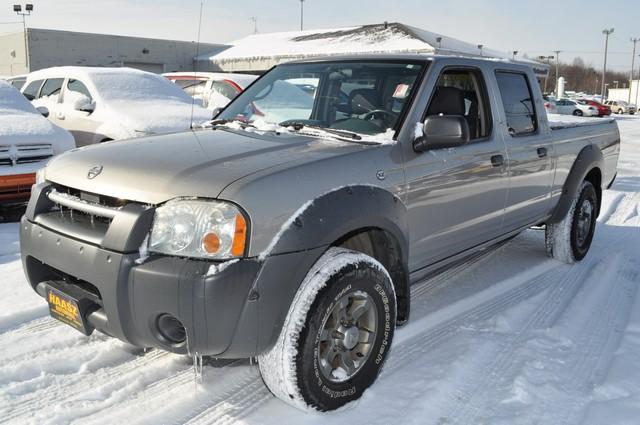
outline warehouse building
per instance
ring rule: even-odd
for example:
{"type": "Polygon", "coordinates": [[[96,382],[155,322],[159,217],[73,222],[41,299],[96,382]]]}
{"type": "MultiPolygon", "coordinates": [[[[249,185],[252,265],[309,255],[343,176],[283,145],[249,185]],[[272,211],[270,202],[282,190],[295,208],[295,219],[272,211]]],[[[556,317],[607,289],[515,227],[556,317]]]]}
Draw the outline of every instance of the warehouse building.
{"type": "MultiPolygon", "coordinates": [[[[69,65],[86,66],[115,67],[125,66],[158,73],[177,71],[192,71],[194,66],[194,58],[197,52],[195,42],[191,42],[111,35],[28,28],[26,42],[24,31],[0,34],[0,75],[9,76],[18,75],[49,67],[69,65]]],[[[224,50],[227,46],[221,44],[201,43],[200,51],[218,52],[224,50]]]]}
{"type": "Polygon", "coordinates": [[[624,101],[636,104],[640,101],[640,80],[633,80],[631,84],[630,88],[608,88],[608,95],[607,99],[610,100],[624,101]]]}
{"type": "MultiPolygon", "coordinates": [[[[443,54],[477,57],[481,56],[506,60],[514,60],[514,52],[502,52],[490,49],[483,45],[470,43],[400,23],[384,23],[345,28],[259,34],[255,34],[231,43],[232,47],[197,56],[198,69],[214,71],[261,73],[280,63],[320,56],[348,54],[406,53],[443,54]]],[[[515,62],[522,62],[533,66],[536,73],[541,79],[548,75],[548,65],[519,57],[515,62]]]]}

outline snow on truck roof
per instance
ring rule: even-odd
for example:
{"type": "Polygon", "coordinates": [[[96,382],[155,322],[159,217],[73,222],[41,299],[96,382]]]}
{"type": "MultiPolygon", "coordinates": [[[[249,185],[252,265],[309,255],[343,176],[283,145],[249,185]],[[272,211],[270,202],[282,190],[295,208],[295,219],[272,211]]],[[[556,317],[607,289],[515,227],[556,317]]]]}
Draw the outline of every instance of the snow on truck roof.
{"type": "Polygon", "coordinates": [[[121,67],[115,68],[63,66],[44,69],[29,74],[28,81],[50,78],[74,78],[94,87],[100,97],[104,99],[130,100],[171,99],[182,102],[191,103],[193,99],[181,89],[160,75],[131,68],[121,67]]]}
{"type": "MultiPolygon", "coordinates": [[[[469,56],[480,56],[480,49],[477,45],[400,23],[387,23],[352,27],[262,34],[255,34],[231,43],[231,47],[221,52],[198,56],[196,60],[208,60],[221,65],[222,69],[226,69],[223,65],[236,61],[263,60],[291,60],[325,56],[385,53],[447,54],[469,56]]],[[[482,47],[482,57],[512,60],[512,54],[482,47]]],[[[525,59],[520,59],[516,61],[546,67],[546,65],[525,59]]]]}

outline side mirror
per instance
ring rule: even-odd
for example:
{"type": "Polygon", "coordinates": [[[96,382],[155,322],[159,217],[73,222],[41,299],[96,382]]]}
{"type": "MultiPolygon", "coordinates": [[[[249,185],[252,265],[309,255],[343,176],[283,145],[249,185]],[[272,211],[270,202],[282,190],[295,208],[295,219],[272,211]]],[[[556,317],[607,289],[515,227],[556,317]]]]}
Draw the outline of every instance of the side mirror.
{"type": "Polygon", "coordinates": [[[48,117],[50,114],[50,112],[48,108],[44,106],[40,106],[36,107],[36,109],[43,117],[48,118],[48,117]]]}
{"type": "Polygon", "coordinates": [[[216,107],[212,112],[212,118],[215,119],[220,113],[223,109],[222,107],[216,107]]]}
{"type": "Polygon", "coordinates": [[[95,102],[89,102],[91,103],[86,103],[81,105],[77,105],[75,109],[81,112],[85,112],[90,114],[94,112],[95,108],[95,102]]]}
{"type": "Polygon", "coordinates": [[[416,152],[422,152],[433,149],[452,148],[466,144],[470,139],[470,132],[468,123],[464,116],[458,115],[436,115],[427,117],[422,127],[423,135],[416,138],[413,142],[413,147],[416,152]]]}

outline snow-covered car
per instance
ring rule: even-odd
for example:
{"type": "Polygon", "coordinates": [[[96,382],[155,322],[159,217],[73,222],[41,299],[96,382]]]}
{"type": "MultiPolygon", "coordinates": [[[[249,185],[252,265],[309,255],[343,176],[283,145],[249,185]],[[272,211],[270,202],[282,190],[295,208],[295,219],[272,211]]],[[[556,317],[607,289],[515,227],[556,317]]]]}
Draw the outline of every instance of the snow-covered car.
{"type": "Polygon", "coordinates": [[[13,87],[5,81],[0,81],[0,209],[26,202],[29,198],[31,187],[35,182],[36,172],[47,164],[50,158],[75,147],[74,139],[71,134],[51,123],[13,87]]]}
{"type": "Polygon", "coordinates": [[[46,107],[49,111],[49,119],[55,124],[66,129],[72,133],[78,146],[82,146],[107,141],[185,130],[212,119],[212,112],[198,105],[193,105],[193,99],[177,86],[159,75],[143,71],[126,68],[57,67],[33,72],[28,77],[22,92],[35,106],[46,107]]]}
{"type": "Polygon", "coordinates": [[[631,114],[631,115],[635,114],[637,109],[636,106],[625,101],[619,100],[609,100],[605,102],[605,106],[609,106],[613,113],[620,114],[631,114]]]}
{"type": "Polygon", "coordinates": [[[200,72],[175,72],[162,74],[163,76],[180,87],[188,94],[194,98],[201,101],[202,106],[212,110],[219,108],[223,108],[240,93],[254,81],[259,77],[255,75],[228,73],[200,72]]]}
{"type": "Polygon", "coordinates": [[[561,99],[556,102],[556,109],[558,114],[569,115],[581,116],[585,116],[590,117],[599,115],[598,109],[594,106],[579,103],[576,101],[568,99],[561,99]]]}
{"type": "Polygon", "coordinates": [[[16,76],[4,77],[0,77],[0,80],[4,80],[6,81],[14,87],[19,90],[22,88],[26,80],[26,75],[18,75],[16,76]]]}
{"type": "Polygon", "coordinates": [[[553,113],[558,113],[557,108],[556,102],[555,98],[554,98],[550,96],[543,96],[544,105],[545,109],[548,114],[553,113]]]}

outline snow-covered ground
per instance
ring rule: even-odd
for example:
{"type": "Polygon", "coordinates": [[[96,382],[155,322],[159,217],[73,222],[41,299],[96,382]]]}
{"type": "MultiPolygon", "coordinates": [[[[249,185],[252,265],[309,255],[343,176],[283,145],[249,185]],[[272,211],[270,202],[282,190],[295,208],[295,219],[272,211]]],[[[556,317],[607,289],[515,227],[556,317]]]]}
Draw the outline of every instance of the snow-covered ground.
{"type": "Polygon", "coordinates": [[[567,266],[545,257],[541,230],[529,230],[510,242],[413,288],[413,314],[409,324],[397,332],[389,360],[380,378],[361,401],[338,412],[324,415],[303,413],[275,399],[261,381],[257,367],[246,361],[205,361],[203,383],[196,385],[190,358],[155,351],[143,352],[97,333],[88,338],[48,317],[46,303],[29,289],[21,271],[16,224],[0,224],[0,422],[20,424],[79,423],[301,424],[390,424],[638,424],[640,420],[640,246],[640,117],[617,117],[624,138],[618,178],[613,190],[606,192],[596,236],[588,257],[579,265],[567,266]]]}

